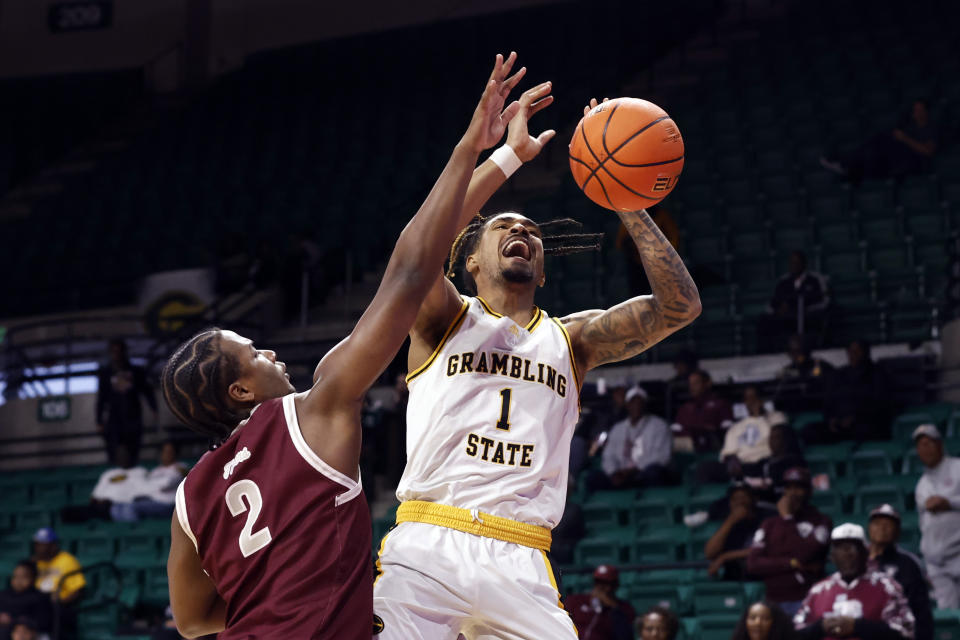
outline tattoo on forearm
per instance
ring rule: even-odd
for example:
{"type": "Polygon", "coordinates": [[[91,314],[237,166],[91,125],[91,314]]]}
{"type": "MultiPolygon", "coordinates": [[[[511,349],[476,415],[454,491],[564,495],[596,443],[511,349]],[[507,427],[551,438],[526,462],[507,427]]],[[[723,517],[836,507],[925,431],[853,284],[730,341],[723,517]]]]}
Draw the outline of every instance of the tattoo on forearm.
{"type": "Polygon", "coordinates": [[[595,365],[623,360],[638,354],[678,329],[688,324],[695,318],[700,306],[697,288],[681,258],[645,210],[634,213],[621,214],[622,221],[637,246],[643,266],[651,286],[652,296],[639,297],[611,309],[585,327],[582,337],[590,347],[595,365]]]}

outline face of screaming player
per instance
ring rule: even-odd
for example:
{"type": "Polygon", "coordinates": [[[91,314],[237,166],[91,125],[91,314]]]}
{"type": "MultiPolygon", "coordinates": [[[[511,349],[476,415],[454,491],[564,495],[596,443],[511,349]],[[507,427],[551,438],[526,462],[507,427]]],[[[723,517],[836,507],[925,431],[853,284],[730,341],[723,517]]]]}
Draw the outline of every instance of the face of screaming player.
{"type": "Polygon", "coordinates": [[[496,216],[487,221],[475,252],[466,258],[466,269],[473,276],[479,293],[489,288],[506,287],[534,288],[545,283],[543,245],[539,227],[529,219],[518,214],[505,213],[496,216]]]}
{"type": "Polygon", "coordinates": [[[259,350],[254,347],[252,341],[227,330],[221,332],[221,348],[225,355],[233,359],[237,369],[237,378],[229,387],[229,395],[235,402],[246,404],[258,404],[266,400],[284,396],[295,391],[287,373],[285,363],[277,360],[275,352],[268,350],[259,350]]]}

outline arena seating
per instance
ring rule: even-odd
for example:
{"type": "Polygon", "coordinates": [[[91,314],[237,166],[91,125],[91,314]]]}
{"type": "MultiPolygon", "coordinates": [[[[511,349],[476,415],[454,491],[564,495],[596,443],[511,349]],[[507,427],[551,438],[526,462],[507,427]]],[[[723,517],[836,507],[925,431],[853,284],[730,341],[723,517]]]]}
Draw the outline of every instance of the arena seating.
{"type": "MultiPolygon", "coordinates": [[[[627,567],[679,565],[687,568],[621,571],[621,595],[641,611],[653,604],[666,603],[684,617],[685,638],[726,639],[745,602],[763,598],[763,583],[723,583],[708,576],[704,568],[688,568],[703,560],[703,546],[715,529],[711,523],[689,530],[682,516],[702,510],[726,492],[726,485],[695,485],[689,477],[682,486],[620,491],[601,491],[586,495],[583,477],[573,498],[581,503],[588,533],[576,548],[574,565],[561,568],[563,593],[583,592],[591,587],[590,568],[605,562],[627,567]]],[[[163,607],[167,598],[166,556],[169,545],[169,522],[165,519],[126,523],[100,522],[78,525],[62,524],[58,511],[64,505],[85,503],[104,466],[87,466],[0,474],[0,490],[6,498],[0,513],[0,575],[8,575],[15,563],[29,554],[31,534],[41,526],[55,526],[66,548],[86,566],[108,563],[112,570],[96,569],[84,617],[94,639],[139,605],[163,607]]],[[[895,419],[900,431],[889,441],[809,447],[804,451],[813,471],[829,476],[829,489],[814,491],[813,503],[836,522],[851,521],[866,525],[869,510],[881,502],[889,502],[903,512],[901,546],[919,554],[920,531],[912,492],[922,471],[907,435],[918,423],[933,422],[945,431],[948,452],[960,454],[960,406],[938,403],[910,406],[895,419]]],[[[393,510],[374,521],[373,553],[395,518],[393,510]]],[[[960,612],[937,612],[944,628],[960,634],[960,612]]],[[[712,459],[712,454],[690,455],[680,461],[681,468],[692,470],[700,459],[712,459]]]]}

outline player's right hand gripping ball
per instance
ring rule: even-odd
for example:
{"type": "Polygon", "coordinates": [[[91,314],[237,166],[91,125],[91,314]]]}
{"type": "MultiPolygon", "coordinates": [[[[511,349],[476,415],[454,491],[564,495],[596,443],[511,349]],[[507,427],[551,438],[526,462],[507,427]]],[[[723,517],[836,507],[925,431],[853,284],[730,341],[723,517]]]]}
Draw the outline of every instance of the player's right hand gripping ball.
{"type": "Polygon", "coordinates": [[[678,127],[662,108],[646,100],[624,97],[603,102],[589,111],[578,124],[569,147],[570,166],[575,182],[591,200],[604,207],[616,211],[635,211],[655,204],[668,195],[676,185],[684,164],[684,143],[678,127]]]}

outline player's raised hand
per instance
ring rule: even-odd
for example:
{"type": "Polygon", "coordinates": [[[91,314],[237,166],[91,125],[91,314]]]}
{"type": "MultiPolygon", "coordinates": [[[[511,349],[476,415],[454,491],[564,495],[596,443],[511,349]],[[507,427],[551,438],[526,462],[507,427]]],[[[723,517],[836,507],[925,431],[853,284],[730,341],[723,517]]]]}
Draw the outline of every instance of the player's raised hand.
{"type": "MultiPolygon", "coordinates": [[[[584,117],[594,108],[599,104],[596,98],[592,98],[587,106],[584,107],[584,117]]],[[[605,102],[609,101],[609,98],[604,98],[601,102],[605,102]]]]}
{"type": "Polygon", "coordinates": [[[516,53],[512,52],[505,60],[501,54],[497,54],[495,65],[463,140],[473,151],[480,152],[495,145],[503,136],[508,124],[520,110],[520,103],[515,101],[504,108],[507,96],[525,74],[526,68],[522,68],[513,75],[509,75],[516,60],[516,53]]]}
{"type": "Polygon", "coordinates": [[[552,88],[552,83],[548,81],[534,87],[523,93],[519,100],[519,109],[517,115],[509,122],[507,139],[507,143],[514,151],[522,162],[528,162],[536,156],[547,142],[555,136],[556,132],[552,129],[544,131],[536,137],[530,135],[528,129],[528,122],[531,116],[553,103],[552,88]]]}

